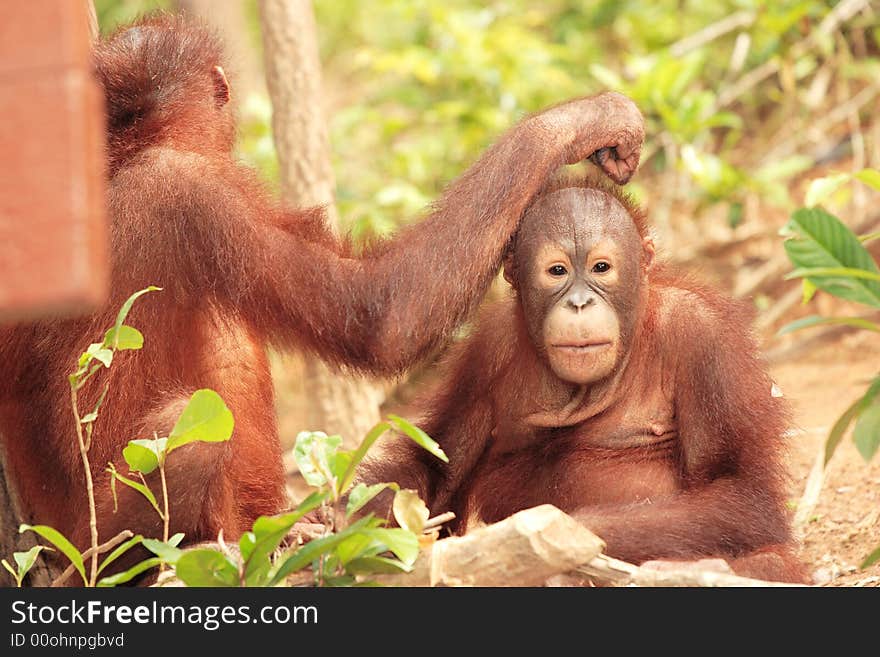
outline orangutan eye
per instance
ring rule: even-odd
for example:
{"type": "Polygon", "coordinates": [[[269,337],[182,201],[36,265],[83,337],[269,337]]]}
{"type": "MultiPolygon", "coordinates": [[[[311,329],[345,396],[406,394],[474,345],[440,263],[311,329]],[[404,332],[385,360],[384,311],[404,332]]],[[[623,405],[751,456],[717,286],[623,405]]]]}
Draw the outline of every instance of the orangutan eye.
{"type": "Polygon", "coordinates": [[[610,263],[604,261],[596,262],[592,268],[592,273],[604,273],[608,272],[611,268],[610,263]]]}
{"type": "Polygon", "coordinates": [[[552,266],[548,270],[548,272],[551,276],[558,277],[564,276],[568,272],[564,265],[557,264],[552,266]]]}

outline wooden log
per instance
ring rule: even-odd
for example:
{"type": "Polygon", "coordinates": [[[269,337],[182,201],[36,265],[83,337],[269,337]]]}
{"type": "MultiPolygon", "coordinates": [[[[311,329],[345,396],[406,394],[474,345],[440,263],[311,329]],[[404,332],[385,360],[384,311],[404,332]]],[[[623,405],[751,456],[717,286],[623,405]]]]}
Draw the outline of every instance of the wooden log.
{"type": "Polygon", "coordinates": [[[681,568],[666,567],[662,569],[640,567],[602,554],[575,569],[573,575],[582,577],[578,585],[658,587],[788,587],[801,585],[753,579],[739,576],[718,568],[713,562],[718,560],[704,560],[707,564],[707,569],[698,568],[699,562],[682,563],[681,568]]]}
{"type": "Polygon", "coordinates": [[[500,522],[477,529],[462,537],[452,537],[438,541],[420,555],[411,573],[376,577],[384,585],[405,586],[541,586],[549,577],[570,571],[599,555],[604,547],[603,541],[568,515],[552,505],[541,505],[515,514],[500,522]]]}

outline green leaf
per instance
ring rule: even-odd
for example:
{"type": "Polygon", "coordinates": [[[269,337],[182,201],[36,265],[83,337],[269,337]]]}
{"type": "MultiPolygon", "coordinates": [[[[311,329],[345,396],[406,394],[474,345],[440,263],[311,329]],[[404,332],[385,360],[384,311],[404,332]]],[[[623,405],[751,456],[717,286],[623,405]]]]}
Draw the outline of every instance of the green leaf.
{"type": "Polygon", "coordinates": [[[351,536],[370,527],[373,520],[372,516],[366,516],[341,532],[317,539],[311,541],[294,552],[279,565],[270,579],[269,586],[274,586],[284,580],[287,576],[304,568],[316,560],[322,555],[330,552],[339,544],[351,536]]]}
{"type": "Polygon", "coordinates": [[[815,295],[818,289],[809,279],[806,278],[802,280],[802,305],[807,305],[812,299],[815,295]]]}
{"type": "Polygon", "coordinates": [[[827,466],[842,438],[850,424],[869,406],[873,403],[875,399],[880,393],[880,377],[876,377],[864,395],[853,403],[838,419],[832,428],[826,441],[824,466],[827,466]]]}
{"type": "MultiPolygon", "coordinates": [[[[111,474],[111,484],[118,480],[127,486],[137,491],[147,499],[161,517],[162,511],[159,506],[156,497],[148,487],[144,484],[129,478],[122,475],[116,470],[114,465],[111,462],[106,470],[111,474]]],[[[114,499],[115,501],[115,487],[113,488],[114,499]]]]}
{"type": "Polygon", "coordinates": [[[143,541],[143,535],[136,535],[118,546],[108,555],[104,559],[99,565],[97,573],[100,574],[109,565],[126,552],[143,541]]]}
{"type": "Polygon", "coordinates": [[[16,571],[5,558],[0,560],[0,564],[11,574],[13,578],[16,583],[16,586],[21,587],[21,579],[16,571]]]}
{"type": "Polygon", "coordinates": [[[93,359],[100,361],[104,366],[108,368],[111,366],[113,357],[113,351],[104,347],[102,343],[93,343],[87,348],[86,355],[90,357],[87,361],[93,359]]]}
{"type": "Polygon", "coordinates": [[[108,348],[115,350],[137,350],[142,348],[144,342],[144,338],[140,331],[127,325],[123,325],[118,328],[114,327],[106,331],[104,338],[103,345],[108,348]]]}
{"type": "Polygon", "coordinates": [[[329,461],[330,471],[336,484],[336,499],[343,494],[342,483],[353,461],[353,452],[340,450],[333,454],[329,461]]]}
{"type": "MultiPolygon", "coordinates": [[[[41,545],[37,545],[25,552],[14,552],[13,556],[18,568],[18,573],[14,574],[19,585],[29,571],[33,566],[40,552],[45,549],[51,549],[41,545]]],[[[13,572],[11,568],[7,564],[7,569],[13,572]]]]}
{"type": "Polygon", "coordinates": [[[429,516],[429,511],[423,500],[419,496],[415,490],[408,489],[398,490],[395,495],[392,508],[394,516],[398,524],[403,528],[417,535],[421,533],[429,516]]]}
{"type": "Polygon", "coordinates": [[[139,439],[130,441],[127,446],[123,449],[123,456],[131,471],[147,474],[151,473],[158,467],[160,460],[163,460],[168,450],[168,439],[164,438],[157,439],[139,439]]]}
{"type": "Polygon", "coordinates": [[[871,256],[852,231],[832,215],[819,208],[807,209],[802,208],[794,212],[792,217],[783,229],[782,234],[792,237],[784,243],[787,254],[795,267],[802,270],[825,271],[845,271],[846,275],[834,274],[811,274],[810,279],[817,287],[842,298],[880,308],[880,280],[873,280],[870,276],[880,276],[880,271],[871,256]],[[850,270],[859,270],[869,278],[854,278],[850,270]]]}
{"type": "Polygon", "coordinates": [[[80,423],[85,424],[91,423],[97,420],[99,411],[104,401],[109,390],[109,384],[105,384],[100,395],[99,396],[92,411],[81,418],[80,423]]]}
{"type": "Polygon", "coordinates": [[[590,74],[603,86],[613,89],[622,89],[624,86],[622,78],[613,70],[597,63],[593,63],[589,67],[590,74]]]}
{"type": "Polygon", "coordinates": [[[33,531],[48,541],[58,550],[68,558],[80,575],[85,585],[88,585],[88,580],[85,573],[84,562],[81,554],[66,537],[54,528],[44,525],[31,526],[23,523],[19,528],[19,533],[23,533],[26,531],[33,531]]]}
{"type": "Polygon", "coordinates": [[[310,541],[282,562],[270,579],[269,586],[274,586],[281,582],[289,575],[306,567],[321,556],[334,548],[347,537],[341,533],[331,535],[310,541]]]}
{"type": "Polygon", "coordinates": [[[387,431],[392,428],[388,422],[380,422],[370,429],[369,431],[353,454],[347,470],[344,474],[339,485],[340,494],[345,494],[351,486],[354,480],[357,468],[373,444],[387,431]]]}
{"type": "Polygon", "coordinates": [[[293,455],[303,477],[310,486],[319,487],[328,483],[328,474],[332,474],[330,462],[331,462],[342,443],[342,438],[338,435],[329,436],[325,433],[320,431],[304,431],[297,434],[293,455]]]}
{"type": "Polygon", "coordinates": [[[135,300],[147,293],[154,291],[161,291],[162,288],[154,286],[148,286],[148,287],[134,293],[123,303],[118,313],[113,328],[110,330],[118,330],[122,326],[132,307],[135,300]]]}
{"type": "Polygon", "coordinates": [[[412,567],[405,564],[398,560],[377,556],[369,556],[356,559],[349,562],[346,566],[346,571],[352,574],[359,574],[364,575],[385,573],[386,574],[404,573],[411,572],[412,567]]]}
{"type": "Polygon", "coordinates": [[[396,415],[387,416],[394,426],[416,443],[441,460],[448,463],[449,459],[437,442],[432,439],[423,431],[406,420],[396,415]]]}
{"type": "Polygon", "coordinates": [[[271,566],[270,556],[279,546],[294,524],[310,511],[320,506],[327,498],[329,494],[325,492],[315,492],[309,496],[292,512],[278,516],[263,516],[257,519],[253,526],[253,531],[245,533],[240,539],[239,544],[245,566],[245,582],[247,586],[259,586],[264,584],[271,566]]]}
{"type": "Polygon", "coordinates": [[[232,414],[221,397],[215,391],[208,389],[196,390],[168,437],[168,453],[179,447],[194,441],[211,442],[221,442],[229,440],[233,432],[234,426],[234,420],[232,414]]]}
{"type": "Polygon", "coordinates": [[[373,556],[385,551],[385,546],[364,533],[357,533],[350,536],[336,546],[334,553],[342,567],[350,562],[359,558],[369,556],[373,556]]]}
{"type": "Polygon", "coordinates": [[[129,581],[144,572],[152,568],[159,566],[162,562],[160,558],[153,557],[140,562],[123,572],[103,578],[97,582],[97,587],[112,587],[129,581]]]}
{"type": "Polygon", "coordinates": [[[828,277],[832,276],[837,277],[854,278],[875,281],[880,281],[880,273],[845,267],[814,267],[812,268],[798,268],[785,275],[785,280],[790,280],[798,278],[813,277],[828,277]]]}
{"type": "Polygon", "coordinates": [[[184,552],[169,542],[167,543],[157,539],[143,539],[143,546],[148,549],[165,562],[172,565],[176,564],[180,557],[184,552]]]}
{"type": "Polygon", "coordinates": [[[781,336],[802,329],[822,325],[846,325],[876,332],[880,332],[880,325],[863,318],[855,317],[823,317],[816,315],[812,315],[787,324],[778,331],[777,336],[781,336]]]}
{"type": "Polygon", "coordinates": [[[814,179],[809,186],[805,198],[804,204],[808,207],[813,207],[820,204],[826,199],[832,195],[836,190],[850,179],[850,174],[844,173],[814,179]]]}
{"type": "Polygon", "coordinates": [[[175,565],[175,571],[177,575],[187,586],[196,587],[236,587],[240,585],[237,565],[225,554],[217,550],[204,548],[187,551],[182,554],[175,565]]]}
{"type": "Polygon", "coordinates": [[[405,529],[397,528],[374,528],[363,531],[369,536],[385,545],[387,549],[394,553],[407,567],[413,564],[419,553],[418,537],[413,533],[405,529]]]}
{"type": "Polygon", "coordinates": [[[874,189],[880,191],[880,171],[866,168],[856,173],[854,177],[860,181],[870,186],[874,189]]]}
{"type": "Polygon", "coordinates": [[[371,485],[367,485],[363,483],[359,483],[352,488],[348,498],[346,509],[346,518],[349,518],[377,495],[388,487],[398,492],[399,486],[395,483],[379,483],[371,485]]]}
{"type": "Polygon", "coordinates": [[[880,403],[876,401],[861,412],[858,418],[854,429],[853,436],[854,441],[859,452],[866,461],[870,461],[880,445],[880,403]]]}
{"type": "Polygon", "coordinates": [[[880,559],[880,547],[879,547],[869,554],[861,564],[860,567],[861,569],[865,569],[869,567],[875,563],[880,559]]]}

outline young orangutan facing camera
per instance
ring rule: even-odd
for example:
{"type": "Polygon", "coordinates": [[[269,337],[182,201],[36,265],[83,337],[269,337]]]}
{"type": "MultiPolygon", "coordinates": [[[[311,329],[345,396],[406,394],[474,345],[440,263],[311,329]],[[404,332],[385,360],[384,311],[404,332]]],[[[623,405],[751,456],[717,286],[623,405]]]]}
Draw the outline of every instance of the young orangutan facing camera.
{"type": "Polygon", "coordinates": [[[769,579],[803,581],[802,567],[792,553],[781,458],[788,411],[781,400],[770,395],[772,383],[763,366],[750,331],[747,307],[654,265],[654,250],[643,214],[616,190],[589,183],[558,187],[543,194],[529,208],[505,261],[505,275],[516,295],[484,309],[471,336],[458,345],[447,360],[443,380],[423,405],[422,427],[441,444],[451,460],[446,466],[403,440],[390,444],[383,456],[364,465],[364,481],[393,481],[418,490],[435,513],[452,509],[457,515],[455,530],[464,533],[470,520],[494,522],[525,508],[549,502],[573,515],[606,541],[609,555],[638,563],[657,559],[690,560],[707,557],[726,557],[738,574],[769,579]]]}

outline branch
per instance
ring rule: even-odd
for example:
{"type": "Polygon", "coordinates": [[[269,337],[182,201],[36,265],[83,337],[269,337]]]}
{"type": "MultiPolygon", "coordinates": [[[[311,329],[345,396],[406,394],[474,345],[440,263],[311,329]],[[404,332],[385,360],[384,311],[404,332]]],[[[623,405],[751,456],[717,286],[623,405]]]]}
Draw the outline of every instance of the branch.
{"type": "Polygon", "coordinates": [[[85,0],[86,8],[86,17],[88,24],[90,40],[94,42],[98,40],[100,33],[96,10],[92,0],[85,0]]]}
{"type": "Polygon", "coordinates": [[[589,562],[575,569],[576,573],[587,576],[592,583],[604,586],[673,587],[781,587],[804,586],[785,583],[753,579],[719,571],[688,568],[661,570],[645,568],[601,554],[595,557],[589,562]]]}
{"type": "Polygon", "coordinates": [[[436,529],[447,522],[453,520],[456,516],[454,512],[449,511],[430,518],[425,523],[423,529],[423,533],[427,533],[436,529]]]}
{"type": "MultiPolygon", "coordinates": [[[[790,51],[791,58],[798,58],[819,45],[821,38],[831,34],[838,26],[851,18],[856,14],[869,6],[869,0],[843,0],[828,13],[818,27],[806,38],[793,45],[790,51]]],[[[732,103],[755,86],[780,70],[781,64],[779,58],[774,58],[743,75],[728,89],[720,94],[714,109],[716,111],[732,103]]]]}
{"type": "MultiPolygon", "coordinates": [[[[84,561],[92,556],[104,553],[114,548],[118,545],[134,536],[130,530],[123,530],[113,538],[95,548],[90,548],[82,554],[84,561]]],[[[72,563],[52,582],[51,587],[60,587],[76,571],[72,563]]]]}
{"type": "Polygon", "coordinates": [[[680,40],[671,45],[669,50],[671,55],[675,57],[681,57],[734,30],[750,26],[756,21],[756,13],[749,11],[739,11],[704,28],[699,31],[680,40]]]}

